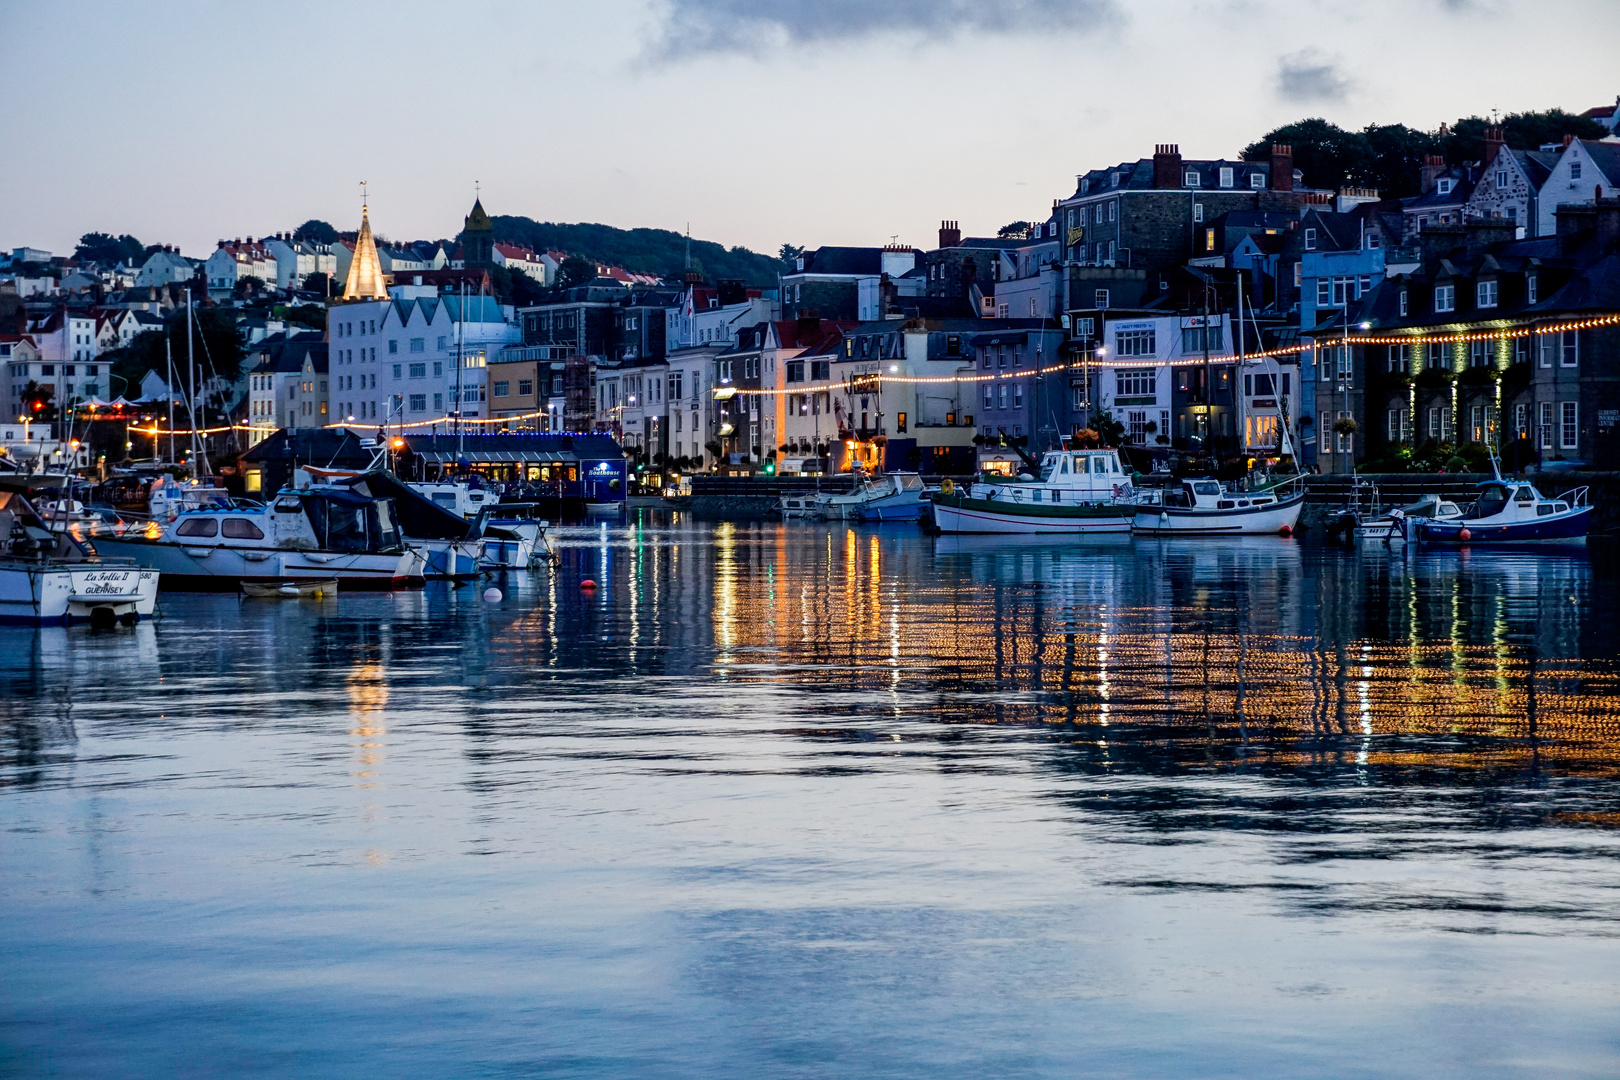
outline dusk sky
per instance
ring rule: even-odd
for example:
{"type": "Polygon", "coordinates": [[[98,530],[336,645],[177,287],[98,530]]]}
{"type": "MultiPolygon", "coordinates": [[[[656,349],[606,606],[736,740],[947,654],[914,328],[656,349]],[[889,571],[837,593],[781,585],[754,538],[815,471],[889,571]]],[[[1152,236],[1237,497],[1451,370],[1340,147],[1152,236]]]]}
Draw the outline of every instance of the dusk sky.
{"type": "Polygon", "coordinates": [[[940,218],[958,219],[968,234],[990,233],[1009,220],[1042,216],[1085,169],[1150,155],[1155,142],[1177,142],[1187,157],[1231,156],[1275,125],[1318,114],[1347,127],[1391,121],[1429,129],[1463,115],[1557,107],[1579,112],[1620,95],[1620,5],[1610,0],[1369,0],[1353,5],[1305,0],[827,0],[667,0],[651,3],[106,3],[0,0],[0,137],[9,151],[0,206],[0,249],[32,244],[66,254],[84,231],[125,232],[204,256],[217,238],[268,234],[316,217],[353,229],[365,179],[378,232],[400,240],[454,235],[479,183],[487,210],[548,220],[692,230],[693,236],[774,253],[780,243],[876,245],[890,240],[931,245],[940,218]]]}

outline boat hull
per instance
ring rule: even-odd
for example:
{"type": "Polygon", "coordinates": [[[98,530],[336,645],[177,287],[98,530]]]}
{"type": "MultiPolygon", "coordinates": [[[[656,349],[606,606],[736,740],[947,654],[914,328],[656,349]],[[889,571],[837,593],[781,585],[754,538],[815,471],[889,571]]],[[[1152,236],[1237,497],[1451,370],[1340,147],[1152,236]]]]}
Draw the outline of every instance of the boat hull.
{"type": "Polygon", "coordinates": [[[480,571],[480,563],[486,550],[483,540],[421,540],[407,538],[409,546],[420,549],[424,564],[423,573],[426,578],[438,580],[466,580],[476,577],[480,571]]]}
{"type": "Polygon", "coordinates": [[[1441,522],[1425,521],[1411,521],[1410,526],[1411,536],[1417,543],[1462,546],[1485,544],[1515,544],[1584,543],[1587,537],[1592,506],[1581,506],[1562,513],[1528,520],[1497,524],[1465,520],[1441,522]],[[1465,529],[1470,534],[1466,540],[1461,535],[1465,529]]]}
{"type": "Polygon", "coordinates": [[[1219,509],[1154,505],[1144,505],[1136,509],[1132,523],[1133,532],[1143,535],[1263,535],[1280,533],[1284,528],[1292,530],[1297,523],[1304,501],[1304,493],[1260,506],[1219,509]]]}
{"type": "Polygon", "coordinates": [[[113,618],[130,622],[153,615],[160,573],[134,566],[108,567],[91,564],[83,567],[46,567],[0,566],[0,622],[16,624],[69,623],[92,620],[96,608],[108,609],[113,618]]]}
{"type": "Polygon", "coordinates": [[[414,550],[392,553],[358,553],[291,549],[231,547],[226,545],[194,546],[150,540],[99,537],[93,542],[98,554],[129,559],[141,567],[161,572],[160,585],[165,590],[192,591],[237,591],[244,582],[265,583],[340,578],[344,591],[363,589],[385,590],[406,588],[423,580],[423,557],[414,550]]]}
{"type": "Polygon", "coordinates": [[[1038,504],[1012,504],[1002,501],[958,496],[936,497],[932,506],[935,530],[947,534],[1029,534],[1063,536],[1076,536],[1129,532],[1131,528],[1130,508],[1092,504],[1070,505],[1038,504]]]}

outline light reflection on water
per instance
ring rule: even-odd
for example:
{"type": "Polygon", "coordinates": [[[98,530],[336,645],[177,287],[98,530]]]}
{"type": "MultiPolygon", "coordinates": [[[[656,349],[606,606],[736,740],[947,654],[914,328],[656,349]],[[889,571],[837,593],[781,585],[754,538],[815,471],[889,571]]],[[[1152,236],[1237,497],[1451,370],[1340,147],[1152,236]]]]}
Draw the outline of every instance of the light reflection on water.
{"type": "Polygon", "coordinates": [[[1064,547],[1005,538],[927,540],[911,530],[697,524],[645,515],[624,528],[561,530],[557,565],[504,579],[497,605],[468,588],[287,603],[165,593],[160,620],[131,632],[1,631],[5,1069],[26,1074],[571,1075],[1614,1075],[1620,950],[1620,706],[1612,551],[1434,555],[1324,550],[1282,540],[1110,542],[1064,547]]]}

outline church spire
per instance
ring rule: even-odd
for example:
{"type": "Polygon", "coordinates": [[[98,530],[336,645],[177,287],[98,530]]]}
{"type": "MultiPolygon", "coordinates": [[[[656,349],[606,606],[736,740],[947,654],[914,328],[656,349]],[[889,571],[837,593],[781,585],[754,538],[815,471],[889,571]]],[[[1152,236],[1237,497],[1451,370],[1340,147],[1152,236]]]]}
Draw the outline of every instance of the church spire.
{"type": "Polygon", "coordinates": [[[342,300],[346,302],[356,300],[385,300],[389,298],[386,281],[370,226],[368,208],[363,205],[361,225],[346,279],[342,300]]]}

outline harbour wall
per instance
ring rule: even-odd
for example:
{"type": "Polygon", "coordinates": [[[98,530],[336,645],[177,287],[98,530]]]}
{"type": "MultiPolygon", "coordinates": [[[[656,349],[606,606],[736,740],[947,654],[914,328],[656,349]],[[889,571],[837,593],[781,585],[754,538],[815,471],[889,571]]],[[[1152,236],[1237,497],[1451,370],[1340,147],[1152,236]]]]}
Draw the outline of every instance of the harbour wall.
{"type": "MultiPolygon", "coordinates": [[[[763,520],[776,517],[781,496],[818,491],[841,493],[851,489],[848,476],[751,478],[743,477],[693,476],[690,510],[696,518],[711,520],[763,520]]],[[[1382,509],[1408,504],[1428,494],[1463,503],[1471,501],[1479,483],[1492,478],[1487,474],[1365,474],[1358,478],[1375,486],[1382,509]]],[[[1537,488],[1550,497],[1580,486],[1589,486],[1589,500],[1594,506],[1592,533],[1620,533],[1620,472],[1571,472],[1547,473],[1534,478],[1537,488]]],[[[1303,532],[1317,532],[1350,501],[1353,478],[1339,473],[1307,477],[1307,498],[1300,522],[1303,532]]],[[[958,485],[972,478],[955,478],[958,485]]]]}

